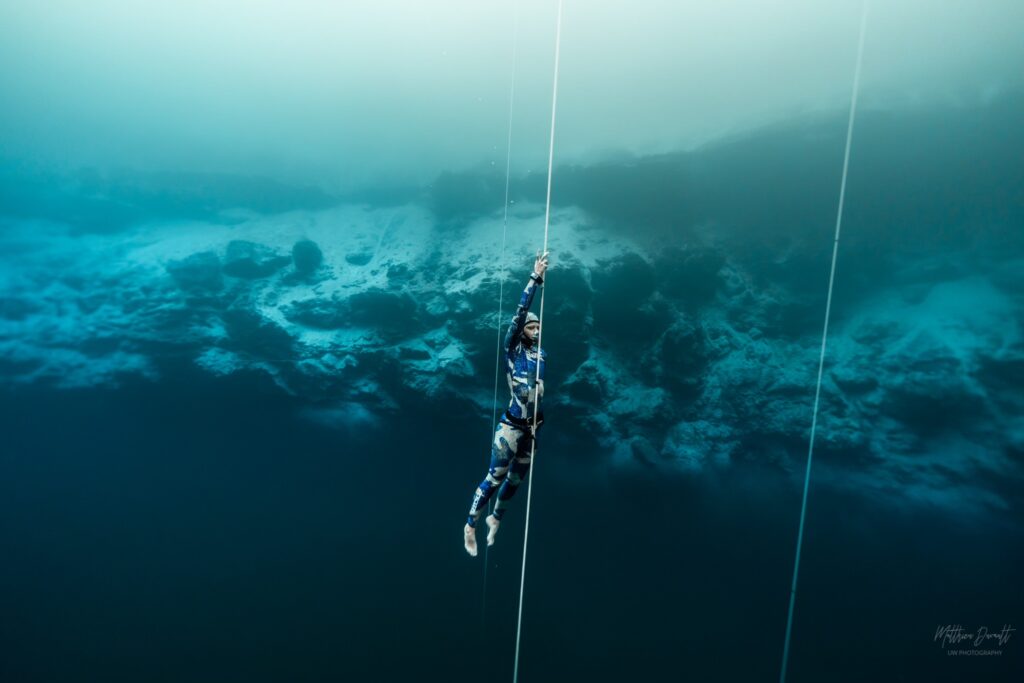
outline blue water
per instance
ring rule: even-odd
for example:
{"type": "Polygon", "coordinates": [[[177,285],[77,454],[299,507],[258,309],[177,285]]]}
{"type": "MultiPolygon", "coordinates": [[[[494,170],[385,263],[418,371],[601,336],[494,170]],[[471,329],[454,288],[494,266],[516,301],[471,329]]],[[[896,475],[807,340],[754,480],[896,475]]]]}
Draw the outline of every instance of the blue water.
{"type": "MultiPolygon", "coordinates": [[[[518,300],[543,235],[551,5],[525,3],[507,216],[504,209],[509,24],[486,7],[399,22],[384,10],[265,7],[251,15],[106,5],[95,10],[108,38],[99,41],[72,2],[59,11],[4,8],[0,182],[0,681],[468,681],[512,678],[527,489],[521,488],[490,552],[471,559],[461,546],[464,517],[489,459],[497,333],[518,300]]],[[[770,681],[779,679],[838,197],[858,6],[791,8],[728,31],[678,38],[700,8],[639,7],[662,22],[617,22],[613,9],[568,5],[565,40],[565,123],[554,166],[551,223],[552,268],[545,285],[546,417],[534,463],[520,661],[520,681],[770,681]],[[600,40],[614,26],[631,56],[610,67],[600,40]],[[706,95],[689,110],[675,102],[675,82],[706,95]],[[718,57],[711,72],[694,68],[686,50],[718,57]],[[828,43],[818,63],[789,59],[828,43]],[[796,11],[821,33],[794,30],[796,11]]],[[[872,15],[850,165],[787,677],[788,681],[1017,681],[1022,670],[1021,634],[977,646],[999,654],[962,654],[936,634],[944,625],[995,631],[1024,625],[1024,398],[1024,83],[1020,83],[1015,4],[992,3],[983,13],[943,7],[916,23],[911,4],[872,15]]]]}

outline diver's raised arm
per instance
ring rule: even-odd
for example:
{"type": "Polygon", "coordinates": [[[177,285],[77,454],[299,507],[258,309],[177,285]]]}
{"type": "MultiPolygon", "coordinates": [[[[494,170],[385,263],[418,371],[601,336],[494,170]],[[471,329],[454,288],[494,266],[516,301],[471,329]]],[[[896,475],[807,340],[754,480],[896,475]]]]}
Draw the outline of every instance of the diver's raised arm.
{"type": "Polygon", "coordinates": [[[548,252],[542,254],[538,251],[533,270],[521,296],[520,301],[505,338],[505,349],[510,348],[520,336],[526,323],[527,314],[532,303],[537,287],[543,283],[543,277],[548,267],[548,252]]]}

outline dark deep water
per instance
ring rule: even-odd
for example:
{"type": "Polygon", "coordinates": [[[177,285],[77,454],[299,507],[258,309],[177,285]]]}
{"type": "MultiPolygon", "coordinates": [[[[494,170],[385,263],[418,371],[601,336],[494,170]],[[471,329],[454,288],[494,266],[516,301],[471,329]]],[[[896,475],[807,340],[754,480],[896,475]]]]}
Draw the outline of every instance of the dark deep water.
{"type": "MultiPolygon", "coordinates": [[[[255,371],[213,379],[186,361],[164,360],[159,384],[126,376],[120,389],[54,391],[38,386],[4,389],[0,413],[5,442],[0,461],[0,531],[2,600],[0,678],[6,681],[500,680],[511,677],[525,488],[491,555],[486,623],[481,623],[482,558],[466,558],[460,539],[464,510],[485,460],[462,420],[446,423],[404,415],[402,429],[328,430],[294,418],[296,404],[255,371]]],[[[549,425],[537,453],[520,674],[526,680],[768,681],[778,677],[799,506],[799,488],[775,472],[746,467],[685,477],[634,470],[605,471],[569,466],[598,453],[565,453],[573,439],[549,425]]],[[[791,681],[1012,681],[1022,672],[1019,633],[994,657],[947,657],[932,637],[940,623],[987,624],[994,630],[1024,614],[1018,569],[1024,565],[1024,536],[1015,519],[957,517],[941,510],[909,512],[851,493],[812,486],[790,667],[791,681]]],[[[483,445],[489,424],[476,424],[483,445]]]]}

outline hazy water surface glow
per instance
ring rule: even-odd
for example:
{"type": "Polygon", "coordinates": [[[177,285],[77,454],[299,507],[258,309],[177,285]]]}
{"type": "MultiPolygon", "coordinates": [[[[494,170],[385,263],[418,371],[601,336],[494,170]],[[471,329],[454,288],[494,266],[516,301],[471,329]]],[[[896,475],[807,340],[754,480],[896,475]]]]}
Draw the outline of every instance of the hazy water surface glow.
{"type": "MultiPolygon", "coordinates": [[[[399,180],[427,181],[439,171],[502,161],[513,7],[510,3],[385,1],[381,2],[83,2],[60,0],[48,3],[10,2],[0,9],[0,84],[6,104],[1,118],[7,160],[62,168],[86,165],[254,173],[338,189],[399,180]]],[[[860,2],[567,2],[559,158],[568,161],[624,152],[662,153],[794,116],[843,108],[849,94],[860,2]]],[[[983,100],[1022,83],[1024,7],[1018,2],[948,3],[907,0],[880,5],[873,11],[864,67],[864,106],[888,108],[983,100]]],[[[525,0],[520,5],[516,170],[540,169],[545,157],[555,3],[525,0]]]]}

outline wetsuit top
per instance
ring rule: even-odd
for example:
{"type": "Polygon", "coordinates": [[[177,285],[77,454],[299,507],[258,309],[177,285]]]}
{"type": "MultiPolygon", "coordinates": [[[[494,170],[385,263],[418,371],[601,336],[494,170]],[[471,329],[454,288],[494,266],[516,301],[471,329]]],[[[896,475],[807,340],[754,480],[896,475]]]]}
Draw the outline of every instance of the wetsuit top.
{"type": "MultiPolygon", "coordinates": [[[[537,288],[543,279],[533,272],[523,292],[516,312],[507,331],[504,342],[506,365],[505,374],[512,395],[505,417],[510,423],[522,426],[532,422],[537,404],[537,393],[534,387],[537,376],[537,367],[538,357],[536,344],[527,346],[523,335],[527,314],[537,288]]],[[[546,354],[541,349],[540,364],[540,396],[543,397],[546,354]]],[[[542,410],[537,417],[538,424],[544,419],[542,410]]]]}

